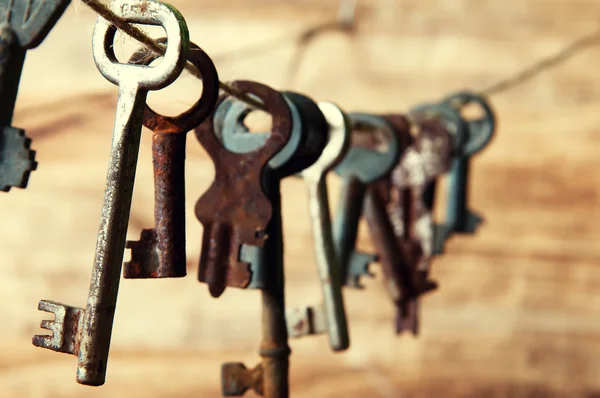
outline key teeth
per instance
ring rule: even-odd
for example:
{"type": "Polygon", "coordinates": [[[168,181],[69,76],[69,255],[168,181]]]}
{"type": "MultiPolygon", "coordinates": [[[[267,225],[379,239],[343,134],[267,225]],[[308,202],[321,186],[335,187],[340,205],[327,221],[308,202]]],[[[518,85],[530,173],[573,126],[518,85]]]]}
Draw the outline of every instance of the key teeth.
{"type": "Polygon", "coordinates": [[[223,363],[221,369],[221,383],[222,395],[227,397],[232,396],[243,396],[249,389],[253,389],[259,396],[263,396],[262,380],[263,380],[261,363],[250,371],[243,363],[237,362],[223,363]]]}
{"type": "Polygon", "coordinates": [[[0,186],[0,191],[9,192],[12,187],[24,189],[27,187],[31,172],[37,169],[38,163],[35,161],[36,151],[30,149],[32,140],[26,136],[24,130],[11,127],[5,127],[1,130],[7,143],[4,148],[4,153],[0,154],[0,158],[3,158],[3,162],[0,162],[0,175],[7,175],[11,177],[4,185],[0,186]],[[8,170],[3,172],[2,167],[8,170]]]}
{"type": "Polygon", "coordinates": [[[79,348],[79,335],[80,325],[83,320],[84,309],[68,306],[60,303],[47,300],[43,300],[38,303],[38,310],[45,312],[55,314],[55,320],[43,320],[39,323],[41,328],[53,332],[49,335],[34,335],[32,339],[32,344],[37,347],[44,348],[59,352],[77,355],[79,348]]]}
{"type": "Polygon", "coordinates": [[[348,274],[346,284],[346,286],[358,289],[364,289],[364,285],[360,284],[360,279],[363,275],[372,278],[376,277],[374,273],[370,272],[369,267],[371,263],[378,261],[378,256],[363,252],[353,251],[348,261],[348,274]]]}
{"type": "Polygon", "coordinates": [[[139,279],[154,278],[159,264],[158,254],[154,251],[157,241],[157,236],[156,231],[153,227],[152,229],[143,229],[140,235],[140,239],[136,241],[126,241],[126,249],[131,249],[131,260],[123,264],[123,277],[126,279],[139,279]]]}
{"type": "Polygon", "coordinates": [[[466,234],[474,234],[478,228],[484,221],[482,216],[472,211],[468,211],[465,222],[460,225],[459,226],[456,231],[457,233],[466,234]]]}

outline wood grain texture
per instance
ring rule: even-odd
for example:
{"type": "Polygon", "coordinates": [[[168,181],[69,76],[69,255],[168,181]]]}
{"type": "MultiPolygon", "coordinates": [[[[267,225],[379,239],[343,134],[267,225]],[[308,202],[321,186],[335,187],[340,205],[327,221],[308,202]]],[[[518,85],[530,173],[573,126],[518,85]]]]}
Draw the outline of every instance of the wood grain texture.
{"type": "MultiPolygon", "coordinates": [[[[393,311],[379,280],[367,281],[367,290],[345,293],[351,328],[351,350],[340,355],[329,352],[326,336],[292,341],[292,397],[600,397],[600,245],[598,165],[600,81],[597,73],[600,51],[593,49],[518,88],[493,98],[499,121],[498,135],[473,163],[472,208],[485,214],[486,222],[475,237],[453,237],[446,254],[434,262],[433,275],[442,288],[422,301],[422,333],[417,339],[393,334],[393,311]]],[[[41,46],[28,54],[13,125],[27,129],[38,152],[39,168],[31,177],[29,188],[0,195],[0,262],[2,269],[0,320],[0,397],[219,397],[220,362],[240,360],[254,366],[259,338],[259,294],[230,289],[217,301],[195,280],[202,228],[190,211],[215,174],[212,164],[194,137],[188,139],[187,187],[189,276],[182,280],[122,281],[105,387],[91,388],[75,384],[76,358],[34,348],[30,341],[44,315],[36,310],[39,299],[50,299],[80,306],[85,304],[102,201],[117,90],[97,72],[91,54],[91,35],[95,17],[84,5],[74,3],[41,46]]],[[[593,1],[370,0],[362,2],[360,31],[353,39],[336,32],[316,38],[292,83],[285,80],[294,49],[292,35],[308,25],[335,17],[336,1],[177,0],[171,2],[186,16],[192,39],[214,57],[223,80],[253,79],[280,89],[295,89],[319,99],[335,101],[349,111],[404,111],[416,103],[439,99],[451,90],[481,88],[597,28],[600,5],[593,1]],[[249,56],[244,50],[271,41],[266,50],[249,56]]],[[[287,296],[289,305],[307,304],[319,297],[304,187],[299,180],[283,183],[287,296]]],[[[153,197],[150,134],[143,133],[129,237],[137,238],[141,229],[152,225],[153,197]]],[[[158,111],[176,113],[195,101],[202,84],[185,75],[174,86],[149,97],[158,111]]],[[[361,229],[360,247],[372,249],[365,227],[361,229]]],[[[331,177],[331,204],[336,204],[338,181],[331,177]]],[[[122,54],[136,46],[126,42],[122,54]]]]}

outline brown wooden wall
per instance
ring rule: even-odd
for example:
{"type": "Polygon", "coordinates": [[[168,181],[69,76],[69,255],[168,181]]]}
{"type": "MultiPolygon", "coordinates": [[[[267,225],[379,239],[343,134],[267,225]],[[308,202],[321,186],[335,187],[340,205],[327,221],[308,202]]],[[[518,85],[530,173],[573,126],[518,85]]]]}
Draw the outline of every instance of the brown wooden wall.
{"type": "MultiPolygon", "coordinates": [[[[392,328],[393,311],[379,280],[368,281],[366,291],[345,293],[353,346],[347,353],[331,354],[326,336],[292,341],[292,397],[600,397],[600,221],[599,206],[600,102],[599,49],[592,49],[519,87],[492,98],[500,124],[497,136],[473,163],[472,206],[487,218],[475,237],[455,237],[447,247],[447,254],[435,261],[433,275],[442,287],[423,301],[422,335],[396,337],[392,328]]],[[[29,188],[0,195],[0,300],[0,397],[219,397],[220,362],[240,360],[254,366],[259,336],[259,302],[257,292],[229,290],[217,301],[195,278],[202,230],[191,211],[196,199],[209,185],[215,171],[193,135],[188,139],[187,187],[189,276],[184,280],[122,281],[106,385],[96,389],[75,384],[76,358],[32,347],[31,339],[45,315],[36,310],[40,298],[85,306],[103,193],[116,102],[116,88],[97,72],[91,54],[91,37],[95,17],[83,4],[73,4],[42,46],[28,54],[13,125],[27,129],[38,152],[39,169],[32,175],[29,188]]],[[[455,89],[482,87],[598,28],[600,3],[589,0],[397,0],[360,1],[360,30],[353,38],[335,32],[319,37],[309,49],[293,81],[287,79],[295,33],[308,25],[335,17],[336,1],[172,0],[188,21],[192,39],[213,56],[223,80],[250,79],[307,93],[316,99],[335,101],[349,111],[406,111],[412,104],[438,99],[455,89]]],[[[304,189],[300,180],[283,183],[287,296],[290,306],[311,302],[319,298],[304,189]]],[[[153,195],[149,132],[143,134],[129,236],[137,240],[141,228],[152,226],[153,195]]],[[[174,113],[194,102],[201,85],[188,75],[163,93],[151,94],[150,101],[158,110],[174,113]]],[[[360,247],[370,249],[369,236],[362,228],[360,247]]],[[[330,189],[334,205],[338,181],[332,179],[330,189]]]]}

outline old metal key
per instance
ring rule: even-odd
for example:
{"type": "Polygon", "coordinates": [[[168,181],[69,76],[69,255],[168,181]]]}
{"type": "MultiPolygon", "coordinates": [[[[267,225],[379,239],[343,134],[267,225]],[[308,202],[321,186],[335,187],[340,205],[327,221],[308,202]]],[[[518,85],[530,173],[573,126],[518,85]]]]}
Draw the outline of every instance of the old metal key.
{"type": "Polygon", "coordinates": [[[355,125],[351,138],[351,147],[342,161],[334,170],[344,180],[333,227],[333,233],[336,251],[342,270],[342,284],[359,289],[363,286],[359,283],[360,276],[369,275],[368,264],[376,260],[376,256],[360,253],[355,250],[357,233],[367,186],[382,178],[388,174],[397,162],[403,148],[400,143],[401,138],[397,136],[395,128],[384,118],[370,114],[350,113],[350,118],[355,125]],[[372,143],[366,147],[357,145],[361,135],[370,139],[374,137],[377,133],[381,135],[381,141],[386,148],[374,150],[372,143]],[[363,132],[355,127],[368,126],[376,131],[363,132]]]}
{"type": "MultiPolygon", "coordinates": [[[[467,203],[468,199],[468,180],[470,157],[484,148],[493,137],[495,129],[495,119],[493,111],[484,98],[476,94],[468,92],[460,92],[450,96],[439,104],[422,106],[415,109],[418,113],[427,110],[437,112],[441,115],[444,123],[455,136],[454,154],[449,174],[447,208],[444,223],[436,225],[434,249],[434,254],[441,254],[446,240],[454,233],[467,234],[473,234],[483,220],[481,216],[468,209],[467,203]],[[460,115],[460,109],[471,101],[476,103],[484,110],[484,118],[472,121],[466,120],[460,115]]],[[[435,196],[435,180],[430,187],[430,196],[435,196]]]]}
{"type": "MultiPolygon", "coordinates": [[[[451,137],[451,165],[454,160],[461,152],[465,144],[468,137],[467,126],[465,122],[458,112],[453,108],[449,106],[441,104],[424,104],[413,108],[410,112],[411,116],[417,119],[422,120],[430,118],[435,118],[447,130],[451,137]]],[[[452,224],[447,221],[440,223],[433,223],[433,255],[441,254],[446,241],[452,233],[452,224]]],[[[423,200],[426,207],[432,211],[435,203],[435,199],[437,188],[437,179],[432,179],[425,187],[423,195],[423,200]]],[[[446,213],[446,218],[451,217],[446,213]]]]}
{"type": "MultiPolygon", "coordinates": [[[[402,246],[413,273],[418,296],[435,289],[438,284],[427,279],[433,254],[433,239],[434,231],[431,210],[422,199],[428,183],[449,169],[452,143],[450,134],[438,120],[414,118],[419,130],[412,144],[404,153],[388,181],[386,206],[398,243],[402,246]]],[[[397,310],[395,327],[398,334],[407,329],[416,335],[419,329],[418,308],[418,298],[414,297],[403,305],[397,305],[397,310]]],[[[393,123],[395,118],[388,117],[393,123]]]]}
{"type": "MultiPolygon", "coordinates": [[[[203,85],[201,97],[189,110],[175,117],[162,116],[156,113],[147,104],[144,114],[144,125],[153,131],[152,142],[155,196],[155,210],[154,215],[156,228],[142,230],[140,241],[127,241],[126,248],[131,249],[131,261],[124,263],[123,274],[124,278],[167,278],[184,277],[186,272],[185,215],[185,174],[186,134],[205,120],[217,103],[219,91],[219,81],[216,69],[210,57],[196,45],[190,42],[189,61],[195,65],[202,77],[203,85]]],[[[130,64],[150,65],[157,57],[143,47],[130,58],[130,64]]],[[[166,38],[161,38],[158,43],[166,44],[166,38]]]]}
{"type": "Polygon", "coordinates": [[[188,30],[183,18],[176,9],[169,5],[151,0],[115,0],[110,7],[114,13],[130,22],[162,26],[165,30],[169,41],[164,58],[160,64],[155,67],[119,64],[112,48],[116,29],[100,16],[95,26],[92,43],[94,59],[101,74],[119,88],[119,93],[104,201],[86,310],[46,300],[40,301],[38,309],[55,314],[55,321],[43,320],[40,327],[53,331],[51,335],[34,336],[33,345],[78,356],[77,383],[95,386],[104,384],[122,262],[132,197],[145,102],[148,91],[161,89],[173,82],[183,70],[188,51],[188,30]]]}
{"type": "MultiPolygon", "coordinates": [[[[314,163],[322,153],[325,146],[327,137],[322,133],[328,129],[327,123],[317,104],[310,98],[294,92],[281,92],[290,112],[292,129],[288,142],[277,154],[270,159],[265,167],[263,180],[268,175],[284,178],[299,172],[314,163]]],[[[243,122],[252,109],[249,105],[234,98],[227,98],[221,105],[215,115],[213,120],[219,136],[227,150],[238,153],[246,153],[262,147],[270,136],[270,132],[250,132],[243,122]]],[[[243,244],[240,250],[240,259],[250,264],[252,275],[251,282],[245,287],[249,289],[262,289],[265,285],[266,272],[272,265],[267,261],[266,248],[243,244]]]]}
{"type": "Polygon", "coordinates": [[[320,102],[319,106],[329,124],[329,140],[320,158],[311,166],[300,173],[307,186],[309,197],[309,211],[312,224],[314,244],[320,281],[323,291],[323,303],[316,307],[312,306],[301,308],[286,309],[286,316],[288,334],[292,337],[297,337],[328,332],[330,345],[334,351],[346,350],[349,346],[349,338],[342,292],[341,267],[338,261],[334,246],[327,189],[325,178],[327,173],[339,163],[348,149],[350,137],[350,128],[349,121],[341,109],[329,102],[320,102]]]}
{"type": "Polygon", "coordinates": [[[262,247],[267,239],[265,229],[273,214],[272,204],[266,193],[266,188],[263,184],[264,172],[270,159],[283,149],[290,138],[292,130],[290,111],[283,97],[270,88],[255,82],[238,81],[233,83],[236,88],[260,98],[273,116],[272,129],[271,134],[261,147],[246,153],[242,151],[235,152],[228,149],[218,134],[222,134],[216,123],[216,115],[222,111],[221,106],[227,106],[227,96],[221,97],[212,115],[195,130],[195,135],[215,164],[215,177],[211,186],[198,200],[195,207],[196,216],[204,227],[202,247],[199,269],[199,280],[208,284],[212,297],[219,297],[227,287],[247,288],[253,279],[251,263],[242,257],[242,247],[253,246],[262,247]]]}
{"type": "Polygon", "coordinates": [[[453,160],[448,181],[450,189],[448,198],[446,223],[452,226],[452,233],[465,234],[473,234],[478,226],[483,222],[483,218],[478,214],[468,209],[468,191],[470,160],[472,156],[485,148],[493,137],[495,130],[495,115],[488,102],[480,95],[469,92],[460,92],[450,96],[441,103],[452,107],[459,112],[462,107],[470,103],[475,103],[483,109],[484,115],[482,119],[472,120],[465,120],[467,127],[467,140],[459,154],[453,160]]]}
{"type": "Polygon", "coordinates": [[[35,161],[35,151],[30,150],[31,140],[25,136],[25,131],[11,126],[18,90],[21,75],[27,50],[37,47],[44,39],[66,9],[71,0],[43,0],[39,1],[29,0],[0,0],[0,155],[0,191],[8,192],[11,187],[26,188],[30,173],[38,167],[35,161]]]}

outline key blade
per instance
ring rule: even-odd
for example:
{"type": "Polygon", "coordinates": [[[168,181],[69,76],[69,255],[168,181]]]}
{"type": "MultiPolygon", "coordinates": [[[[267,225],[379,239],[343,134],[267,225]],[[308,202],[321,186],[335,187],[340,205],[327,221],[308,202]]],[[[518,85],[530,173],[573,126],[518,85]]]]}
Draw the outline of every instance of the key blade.
{"type": "Polygon", "coordinates": [[[31,141],[25,134],[25,130],[14,128],[9,126],[5,126],[0,133],[0,191],[8,192],[11,187],[26,188],[29,178],[31,172],[37,168],[37,163],[35,160],[35,151],[30,149],[31,141]]]}
{"type": "Polygon", "coordinates": [[[474,234],[479,226],[484,222],[483,217],[473,211],[467,210],[467,213],[463,219],[461,223],[459,223],[455,229],[455,232],[461,234],[474,234]]]}
{"type": "Polygon", "coordinates": [[[0,0],[0,25],[4,22],[8,22],[15,33],[18,39],[20,46],[26,49],[32,49],[38,46],[46,37],[50,31],[60,18],[70,3],[70,0],[0,0]]]}
{"type": "Polygon", "coordinates": [[[32,340],[33,346],[49,349],[55,351],[74,355],[78,355],[79,350],[80,334],[82,327],[83,316],[84,310],[81,308],[73,307],[56,302],[45,300],[39,301],[38,310],[54,314],[56,319],[52,320],[42,320],[40,327],[52,331],[51,335],[35,335],[32,340]]]}

